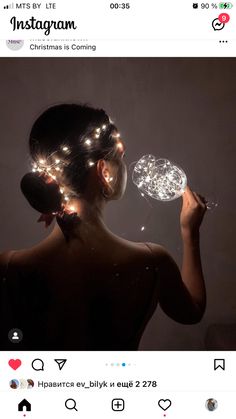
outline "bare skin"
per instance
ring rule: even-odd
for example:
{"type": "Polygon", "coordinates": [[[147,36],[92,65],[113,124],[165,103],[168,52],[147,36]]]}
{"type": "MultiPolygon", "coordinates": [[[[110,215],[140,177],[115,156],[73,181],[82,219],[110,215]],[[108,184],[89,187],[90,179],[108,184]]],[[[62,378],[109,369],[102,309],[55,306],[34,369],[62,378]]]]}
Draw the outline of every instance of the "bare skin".
{"type": "MultiPolygon", "coordinates": [[[[201,265],[199,242],[199,230],[206,208],[202,198],[187,187],[183,197],[183,205],[180,218],[181,231],[183,242],[183,263],[181,272],[167,251],[162,247],[156,244],[135,243],[116,236],[103,223],[103,212],[107,199],[101,196],[100,185],[107,187],[106,179],[114,169],[107,163],[100,161],[89,179],[90,185],[86,197],[73,203],[82,221],[73,228],[73,233],[68,241],[57,224],[50,235],[42,242],[30,249],[14,252],[7,275],[7,295],[11,297],[8,304],[12,306],[7,317],[5,329],[17,327],[23,330],[25,339],[21,349],[68,350],[136,350],[146,325],[154,312],[158,302],[167,315],[176,321],[185,324],[191,324],[199,322],[204,314],[206,299],[204,281],[201,265]]],[[[120,183],[111,199],[116,199],[123,195],[126,183],[126,172],[123,164],[119,169],[120,183]]],[[[10,252],[0,254],[0,273],[3,278],[10,252]]]]}

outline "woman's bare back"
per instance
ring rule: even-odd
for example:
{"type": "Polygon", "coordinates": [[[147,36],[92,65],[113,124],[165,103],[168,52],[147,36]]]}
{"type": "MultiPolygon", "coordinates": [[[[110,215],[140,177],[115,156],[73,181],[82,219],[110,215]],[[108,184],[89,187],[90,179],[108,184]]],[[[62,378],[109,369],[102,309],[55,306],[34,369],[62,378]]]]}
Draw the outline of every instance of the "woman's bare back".
{"type": "Polygon", "coordinates": [[[18,327],[25,333],[21,349],[32,350],[136,350],[145,327],[154,311],[157,304],[157,291],[153,253],[147,244],[130,242],[114,236],[100,243],[91,241],[87,245],[83,242],[69,245],[61,243],[57,244],[55,240],[43,242],[31,249],[14,252],[7,272],[5,284],[6,290],[5,295],[11,307],[10,314],[8,308],[8,328],[18,327]]]}

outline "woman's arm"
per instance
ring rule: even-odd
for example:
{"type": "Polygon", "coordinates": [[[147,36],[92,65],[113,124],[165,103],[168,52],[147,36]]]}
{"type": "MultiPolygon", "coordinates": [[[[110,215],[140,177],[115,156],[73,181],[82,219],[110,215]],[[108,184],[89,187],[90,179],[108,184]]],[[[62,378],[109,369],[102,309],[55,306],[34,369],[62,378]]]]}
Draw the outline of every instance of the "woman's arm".
{"type": "Polygon", "coordinates": [[[158,295],[159,303],[163,310],[168,316],[177,321],[184,324],[191,324],[199,322],[204,314],[206,303],[206,295],[203,274],[201,264],[199,241],[199,229],[206,210],[206,206],[202,198],[192,191],[188,187],[183,195],[183,204],[180,219],[181,230],[183,242],[183,260],[181,273],[174,261],[164,248],[151,244],[156,255],[156,265],[158,285],[158,295]]]}

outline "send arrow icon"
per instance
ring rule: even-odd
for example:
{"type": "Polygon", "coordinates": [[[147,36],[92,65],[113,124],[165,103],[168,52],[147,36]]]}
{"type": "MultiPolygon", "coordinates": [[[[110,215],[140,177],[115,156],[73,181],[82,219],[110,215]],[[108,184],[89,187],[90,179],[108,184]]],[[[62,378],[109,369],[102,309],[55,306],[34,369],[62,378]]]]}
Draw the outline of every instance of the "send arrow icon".
{"type": "Polygon", "coordinates": [[[67,361],[67,359],[55,359],[54,361],[58,364],[59,370],[63,370],[62,369],[67,361]]]}

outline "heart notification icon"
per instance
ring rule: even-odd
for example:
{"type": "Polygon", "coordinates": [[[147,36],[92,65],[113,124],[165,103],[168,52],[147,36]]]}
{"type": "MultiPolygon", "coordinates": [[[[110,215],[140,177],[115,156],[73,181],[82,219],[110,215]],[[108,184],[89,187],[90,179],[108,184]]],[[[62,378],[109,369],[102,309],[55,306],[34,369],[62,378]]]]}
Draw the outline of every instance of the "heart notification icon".
{"type": "Polygon", "coordinates": [[[20,367],[22,363],[21,364],[21,360],[17,359],[13,360],[15,359],[10,359],[8,363],[10,367],[14,370],[16,370],[20,367]]]}
{"type": "Polygon", "coordinates": [[[167,399],[160,399],[158,402],[159,407],[163,410],[165,411],[169,409],[172,403],[171,404],[171,400],[167,399]]]}

